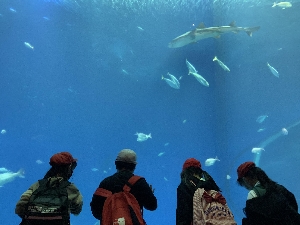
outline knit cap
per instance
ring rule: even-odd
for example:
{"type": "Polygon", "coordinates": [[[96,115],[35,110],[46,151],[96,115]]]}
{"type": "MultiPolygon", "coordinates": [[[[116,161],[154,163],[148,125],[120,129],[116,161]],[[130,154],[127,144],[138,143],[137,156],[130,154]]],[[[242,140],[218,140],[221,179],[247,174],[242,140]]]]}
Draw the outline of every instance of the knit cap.
{"type": "Polygon", "coordinates": [[[242,164],[238,167],[237,171],[238,177],[238,179],[240,179],[245,176],[246,173],[252,168],[256,166],[255,163],[251,162],[246,162],[242,164]]]}
{"type": "Polygon", "coordinates": [[[181,170],[184,170],[189,167],[193,167],[200,168],[201,170],[201,165],[200,161],[196,160],[198,159],[192,158],[190,158],[186,160],[183,165],[183,169],[181,170]]]}
{"type": "Polygon", "coordinates": [[[76,159],[74,159],[72,155],[68,152],[59,152],[61,153],[57,153],[53,155],[50,159],[49,165],[50,163],[51,167],[53,164],[58,165],[65,165],[70,164],[78,160],[76,159]]]}
{"type": "Polygon", "coordinates": [[[117,156],[116,161],[119,161],[127,163],[137,164],[137,158],[136,154],[133,150],[129,149],[124,149],[120,151],[117,156]]]}

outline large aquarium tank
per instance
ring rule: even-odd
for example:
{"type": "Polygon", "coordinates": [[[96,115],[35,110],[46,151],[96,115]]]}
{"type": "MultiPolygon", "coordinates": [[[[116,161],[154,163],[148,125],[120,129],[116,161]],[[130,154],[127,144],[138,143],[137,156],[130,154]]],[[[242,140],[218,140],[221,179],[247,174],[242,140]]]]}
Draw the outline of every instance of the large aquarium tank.
{"type": "Polygon", "coordinates": [[[241,224],[248,190],[237,185],[236,168],[245,161],[253,161],[265,171],[271,179],[283,185],[293,193],[300,203],[299,161],[300,157],[300,61],[299,0],[281,3],[269,0],[43,0],[1,0],[0,5],[0,107],[0,187],[1,204],[0,223],[9,225],[18,224],[21,220],[14,212],[15,206],[21,195],[35,182],[43,177],[50,167],[49,158],[57,152],[68,151],[78,160],[78,165],[71,179],[82,193],[84,200],[83,210],[79,216],[71,216],[71,225],[96,225],[100,222],[92,216],[89,205],[93,194],[102,179],[116,172],[114,161],[120,149],[129,148],[136,152],[138,162],[135,174],[142,176],[154,187],[158,203],[158,210],[151,212],[144,209],[144,217],[148,224],[175,224],[176,194],[184,161],[191,156],[200,160],[202,167],[215,179],[233,212],[237,223],[241,224]]]}

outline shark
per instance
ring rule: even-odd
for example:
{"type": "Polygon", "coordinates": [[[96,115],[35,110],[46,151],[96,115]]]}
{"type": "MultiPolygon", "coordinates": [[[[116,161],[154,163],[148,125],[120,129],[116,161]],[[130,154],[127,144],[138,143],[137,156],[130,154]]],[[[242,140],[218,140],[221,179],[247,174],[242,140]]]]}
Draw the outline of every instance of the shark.
{"type": "Polygon", "coordinates": [[[214,38],[220,38],[221,34],[232,32],[235,33],[242,31],[246,32],[251,38],[253,32],[259,30],[260,26],[250,27],[237,27],[235,24],[235,20],[228,25],[229,26],[209,27],[205,27],[204,23],[203,22],[199,24],[199,26],[195,29],[191,31],[189,31],[177,37],[171,41],[168,45],[169,48],[177,48],[182,47],[191,43],[195,43],[200,40],[213,37],[214,38]]]}

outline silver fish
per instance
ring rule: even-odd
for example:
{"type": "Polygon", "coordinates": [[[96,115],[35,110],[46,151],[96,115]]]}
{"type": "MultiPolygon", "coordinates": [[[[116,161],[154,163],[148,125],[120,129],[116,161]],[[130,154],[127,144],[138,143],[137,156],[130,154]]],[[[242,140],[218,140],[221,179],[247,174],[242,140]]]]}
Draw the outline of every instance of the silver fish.
{"type": "Polygon", "coordinates": [[[188,68],[189,72],[188,76],[190,73],[197,73],[198,72],[192,64],[186,59],[186,64],[188,68]]]}
{"type": "Polygon", "coordinates": [[[258,116],[256,120],[257,123],[261,123],[265,121],[264,120],[269,116],[267,115],[260,115],[262,116],[258,116]]]}
{"type": "Polygon", "coordinates": [[[189,73],[191,74],[196,78],[198,82],[199,82],[203,85],[207,87],[209,87],[209,83],[200,75],[196,73],[189,73]]]}
{"type": "Polygon", "coordinates": [[[230,32],[237,33],[241,31],[243,31],[247,33],[250,37],[252,37],[252,33],[260,28],[259,26],[255,27],[238,27],[236,26],[234,21],[227,26],[211,27],[206,28],[204,24],[205,23],[201,23],[195,30],[189,31],[177,37],[171,41],[168,45],[169,48],[177,48],[182,47],[191,43],[194,43],[200,40],[212,37],[215,38],[219,38],[222,34],[230,32]]]}
{"type": "Polygon", "coordinates": [[[167,84],[171,87],[175,89],[180,89],[180,84],[176,77],[169,73],[166,75],[169,75],[171,79],[166,78],[162,76],[162,80],[165,80],[167,84]]]}
{"type": "Polygon", "coordinates": [[[24,45],[28,48],[34,50],[34,46],[33,46],[29,43],[28,42],[24,42],[24,45]]]}
{"type": "Polygon", "coordinates": [[[262,132],[267,128],[261,128],[256,131],[258,132],[262,132]]]}
{"type": "Polygon", "coordinates": [[[152,138],[151,133],[149,135],[142,133],[138,133],[138,131],[135,135],[139,136],[137,138],[138,143],[139,142],[142,142],[147,140],[148,138],[152,138]]]}
{"type": "Polygon", "coordinates": [[[264,148],[256,147],[254,148],[252,148],[251,152],[255,154],[258,154],[262,152],[260,151],[265,151],[265,149],[264,148]]]}
{"type": "Polygon", "coordinates": [[[210,158],[206,159],[205,164],[205,166],[210,166],[215,165],[213,164],[217,161],[220,161],[217,156],[214,158],[210,158]]]}
{"type": "Polygon", "coordinates": [[[230,69],[221,61],[216,57],[218,56],[215,56],[213,60],[213,61],[217,61],[218,63],[225,71],[230,72],[230,69]]]}
{"type": "Polygon", "coordinates": [[[176,77],[168,72],[167,74],[172,80],[172,81],[176,83],[179,88],[180,88],[180,83],[176,77]]]}
{"type": "Polygon", "coordinates": [[[0,187],[3,187],[4,184],[11,182],[17,177],[24,178],[24,171],[25,170],[21,169],[19,171],[15,173],[11,171],[3,172],[5,173],[0,173],[0,187]]]}
{"type": "Polygon", "coordinates": [[[165,154],[165,152],[160,152],[158,155],[159,157],[165,154]]]}
{"type": "Polygon", "coordinates": [[[277,70],[268,63],[267,64],[267,65],[274,76],[278,77],[279,79],[279,74],[277,70]]]}

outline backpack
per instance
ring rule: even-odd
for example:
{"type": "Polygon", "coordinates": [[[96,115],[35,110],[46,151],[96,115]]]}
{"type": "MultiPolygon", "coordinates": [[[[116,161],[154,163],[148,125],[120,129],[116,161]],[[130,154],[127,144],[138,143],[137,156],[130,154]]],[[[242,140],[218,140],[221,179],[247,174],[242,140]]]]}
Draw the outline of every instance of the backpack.
{"type": "Polygon", "coordinates": [[[198,188],[195,192],[193,198],[193,225],[237,225],[234,219],[233,215],[231,211],[226,203],[226,199],[217,191],[213,190],[205,190],[202,188],[198,188]]]}
{"type": "Polygon", "coordinates": [[[46,224],[61,225],[66,225],[70,224],[69,206],[69,202],[68,198],[67,187],[71,182],[62,180],[64,181],[59,182],[57,186],[50,186],[50,180],[46,179],[41,179],[43,180],[39,180],[39,185],[38,189],[33,192],[29,200],[25,210],[25,215],[23,219],[21,224],[24,225],[30,224],[31,225],[42,225],[46,224]]]}
{"type": "Polygon", "coordinates": [[[102,215],[101,225],[147,225],[143,219],[142,211],[138,202],[134,196],[130,192],[131,187],[138,181],[141,177],[133,175],[123,187],[123,191],[116,193],[112,193],[111,191],[101,188],[97,188],[96,194],[101,196],[106,197],[103,208],[102,215]]]}

